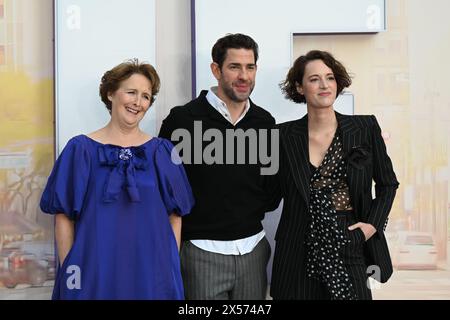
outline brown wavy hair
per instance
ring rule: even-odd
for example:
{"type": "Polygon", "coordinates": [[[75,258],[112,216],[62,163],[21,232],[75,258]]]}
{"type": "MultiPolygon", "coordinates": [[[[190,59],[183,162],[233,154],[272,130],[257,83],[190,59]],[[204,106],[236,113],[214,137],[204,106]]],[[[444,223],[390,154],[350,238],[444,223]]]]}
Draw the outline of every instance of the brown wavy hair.
{"type": "Polygon", "coordinates": [[[313,60],[322,60],[333,72],[337,85],[337,90],[336,97],[346,88],[350,86],[352,82],[351,78],[342,63],[335,59],[329,52],[317,50],[312,50],[296,59],[293,65],[288,72],[285,80],[280,83],[280,87],[285,97],[286,98],[297,103],[306,103],[305,96],[300,94],[297,90],[298,84],[302,84],[306,65],[313,60]]]}
{"type": "Polygon", "coordinates": [[[160,79],[154,67],[147,63],[142,63],[137,59],[130,59],[116,66],[112,69],[108,71],[102,76],[99,91],[101,99],[110,113],[112,109],[112,103],[108,98],[108,94],[113,93],[119,88],[121,83],[129,78],[134,74],[140,74],[146,77],[151,82],[151,91],[152,95],[150,105],[152,105],[160,88],[160,79]]]}

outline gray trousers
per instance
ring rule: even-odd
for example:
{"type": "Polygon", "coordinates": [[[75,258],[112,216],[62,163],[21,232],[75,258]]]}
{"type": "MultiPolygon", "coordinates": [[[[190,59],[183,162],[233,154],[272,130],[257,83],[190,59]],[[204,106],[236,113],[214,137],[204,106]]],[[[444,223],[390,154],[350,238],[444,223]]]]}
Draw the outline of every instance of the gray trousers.
{"type": "Polygon", "coordinates": [[[266,300],[267,280],[266,268],[270,256],[271,250],[268,240],[264,237],[250,253],[243,255],[224,255],[203,250],[195,246],[189,241],[183,241],[180,254],[181,262],[181,269],[183,278],[185,294],[185,298],[189,300],[266,300]]]}

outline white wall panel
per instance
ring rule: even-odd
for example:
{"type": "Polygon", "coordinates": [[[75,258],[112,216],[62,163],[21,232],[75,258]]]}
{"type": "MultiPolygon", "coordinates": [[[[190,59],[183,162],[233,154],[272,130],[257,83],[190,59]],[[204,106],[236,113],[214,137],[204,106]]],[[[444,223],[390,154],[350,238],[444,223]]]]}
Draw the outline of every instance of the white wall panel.
{"type": "MultiPolygon", "coordinates": [[[[109,120],[110,116],[99,96],[99,87],[101,76],[109,69],[129,58],[137,58],[155,65],[155,0],[57,0],[55,4],[55,40],[56,126],[56,150],[58,154],[70,138],[78,134],[91,132],[105,125],[109,120]]],[[[148,132],[154,132],[156,124],[153,107],[147,114],[141,124],[142,129],[148,132]]]]}

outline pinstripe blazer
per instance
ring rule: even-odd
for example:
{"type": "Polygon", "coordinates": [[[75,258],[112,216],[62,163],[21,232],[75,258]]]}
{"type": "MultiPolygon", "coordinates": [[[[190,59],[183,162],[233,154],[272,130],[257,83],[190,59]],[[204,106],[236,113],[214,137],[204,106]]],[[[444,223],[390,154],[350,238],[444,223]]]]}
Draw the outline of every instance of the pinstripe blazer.
{"type": "MultiPolygon", "coordinates": [[[[278,173],[273,179],[273,198],[280,198],[284,200],[282,213],[275,237],[276,243],[273,265],[271,287],[271,296],[278,299],[303,299],[305,294],[302,289],[304,276],[299,276],[306,271],[305,233],[310,222],[309,203],[310,192],[309,188],[310,178],[308,135],[308,120],[307,115],[301,119],[276,125],[280,131],[280,165],[278,173]]],[[[360,166],[354,166],[349,163],[347,170],[347,179],[351,202],[358,221],[369,223],[375,227],[377,231],[364,245],[364,252],[367,265],[372,267],[368,269],[368,276],[372,276],[380,282],[386,282],[392,274],[392,265],[384,233],[385,226],[399,184],[397,180],[381,134],[381,130],[374,116],[349,116],[336,113],[337,120],[342,133],[343,145],[345,154],[349,154],[353,148],[364,147],[368,152],[367,160],[360,166]],[[372,180],[374,180],[376,197],[372,199],[372,180]]]]}

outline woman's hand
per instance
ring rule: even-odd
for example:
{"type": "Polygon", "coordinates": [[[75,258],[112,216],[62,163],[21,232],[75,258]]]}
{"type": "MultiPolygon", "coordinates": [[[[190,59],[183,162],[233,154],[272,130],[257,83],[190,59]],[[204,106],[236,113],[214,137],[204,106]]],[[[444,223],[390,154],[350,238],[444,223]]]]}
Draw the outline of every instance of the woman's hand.
{"type": "Polygon", "coordinates": [[[61,213],[56,215],[55,228],[55,234],[59,261],[61,267],[69,252],[72,247],[74,240],[74,222],[68,218],[65,214],[61,213]]]}
{"type": "Polygon", "coordinates": [[[363,233],[365,237],[365,241],[369,240],[376,232],[376,228],[372,225],[367,223],[359,222],[357,223],[352,225],[347,228],[351,231],[357,229],[355,228],[360,228],[363,233]]]}
{"type": "Polygon", "coordinates": [[[180,251],[181,239],[181,233],[182,219],[179,215],[174,212],[175,213],[170,214],[169,219],[169,221],[172,227],[173,231],[177,244],[178,247],[178,251],[180,251]]]}

